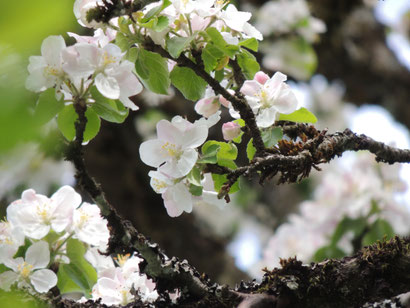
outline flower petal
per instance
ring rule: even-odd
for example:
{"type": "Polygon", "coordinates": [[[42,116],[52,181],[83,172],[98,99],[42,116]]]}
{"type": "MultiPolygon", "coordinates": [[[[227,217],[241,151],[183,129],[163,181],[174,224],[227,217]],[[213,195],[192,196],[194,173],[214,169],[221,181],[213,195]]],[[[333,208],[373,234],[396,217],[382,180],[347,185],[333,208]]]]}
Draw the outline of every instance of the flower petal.
{"type": "Polygon", "coordinates": [[[139,149],[139,152],[141,160],[146,164],[153,167],[158,167],[168,159],[168,156],[165,151],[162,150],[162,146],[164,145],[164,141],[157,139],[153,139],[155,140],[149,140],[142,143],[139,149]]]}
{"type": "Polygon", "coordinates": [[[99,73],[95,78],[95,83],[97,88],[101,94],[108,98],[113,99],[119,99],[120,95],[120,87],[117,81],[118,80],[111,76],[107,76],[102,73],[99,73]]]}
{"type": "Polygon", "coordinates": [[[43,293],[47,292],[53,287],[57,284],[57,278],[56,274],[52,271],[48,269],[42,269],[37,271],[36,271],[30,276],[30,280],[36,291],[40,292],[38,293],[43,293]]]}
{"type": "Polygon", "coordinates": [[[45,268],[48,264],[50,261],[50,255],[49,246],[47,242],[43,241],[40,241],[33,244],[27,249],[25,257],[25,261],[29,264],[33,265],[33,269],[45,268]]]}

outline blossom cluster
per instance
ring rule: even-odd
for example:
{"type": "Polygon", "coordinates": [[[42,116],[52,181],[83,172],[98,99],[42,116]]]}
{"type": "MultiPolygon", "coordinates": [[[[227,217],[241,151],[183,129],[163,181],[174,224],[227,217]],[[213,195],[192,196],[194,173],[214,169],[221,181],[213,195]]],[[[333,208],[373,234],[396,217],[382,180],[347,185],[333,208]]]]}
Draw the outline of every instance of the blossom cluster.
{"type": "Polygon", "coordinates": [[[36,192],[32,189],[27,190],[22,193],[22,198],[11,203],[7,209],[7,216],[5,221],[0,222],[0,263],[9,269],[0,273],[0,289],[9,290],[12,286],[32,292],[46,293],[58,284],[61,292],[70,291],[63,288],[68,277],[64,276],[65,266],[81,267],[87,273],[87,266],[92,266],[97,278],[89,296],[96,300],[100,298],[102,302],[108,305],[119,304],[126,304],[135,299],[130,290],[136,290],[142,301],[155,301],[158,296],[155,290],[155,284],[144,275],[140,273],[138,265],[142,260],[136,256],[116,256],[115,263],[111,257],[100,254],[106,250],[109,238],[109,232],[106,219],[102,218],[98,205],[82,202],[80,195],[70,186],[63,186],[49,198],[36,192]],[[79,245],[74,251],[70,251],[70,245],[79,245]],[[57,275],[52,269],[59,265],[57,275]]]}
{"type": "Polygon", "coordinates": [[[202,201],[214,204],[224,204],[225,202],[217,199],[217,194],[212,187],[212,180],[206,175],[202,180],[198,179],[201,190],[200,194],[192,195],[190,189],[192,184],[189,180],[187,176],[193,169],[198,160],[199,156],[197,148],[204,143],[208,136],[208,129],[216,123],[220,117],[218,113],[208,119],[202,118],[192,123],[179,116],[174,117],[171,121],[163,120],[159,121],[157,125],[157,132],[158,138],[149,140],[142,143],[140,147],[140,156],[142,161],[149,166],[156,167],[157,171],[150,171],[149,174],[154,191],[162,195],[165,207],[169,216],[174,217],[181,215],[184,211],[190,213],[194,204],[202,201]],[[207,186],[210,190],[206,190],[207,186]]]}
{"type": "Polygon", "coordinates": [[[123,58],[125,54],[117,45],[108,42],[115,37],[110,37],[108,32],[106,36],[100,29],[93,38],[83,37],[71,33],[77,40],[76,44],[67,47],[62,36],[49,36],[43,42],[41,48],[41,56],[31,56],[28,70],[30,74],[27,79],[26,84],[27,89],[36,92],[41,92],[49,88],[56,88],[56,98],[64,97],[66,101],[73,101],[73,97],[84,100],[88,103],[95,102],[88,91],[94,85],[103,96],[110,99],[119,99],[123,105],[133,110],[137,110],[139,108],[128,98],[141,92],[142,86],[133,71],[134,67],[133,63],[123,58]]]}

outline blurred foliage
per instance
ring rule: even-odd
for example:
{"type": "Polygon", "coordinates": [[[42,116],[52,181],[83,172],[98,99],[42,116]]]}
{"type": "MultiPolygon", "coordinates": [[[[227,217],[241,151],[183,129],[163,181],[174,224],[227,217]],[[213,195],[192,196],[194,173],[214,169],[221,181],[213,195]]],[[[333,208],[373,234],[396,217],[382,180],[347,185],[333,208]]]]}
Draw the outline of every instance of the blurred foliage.
{"type": "Polygon", "coordinates": [[[41,124],[33,118],[33,111],[38,95],[27,91],[24,86],[27,73],[28,56],[33,55],[39,55],[42,41],[48,36],[63,34],[67,31],[76,31],[79,27],[76,22],[73,12],[73,0],[65,0],[55,1],[43,0],[31,1],[27,0],[19,1],[6,1],[0,1],[0,131],[0,154],[21,142],[29,141],[41,136],[41,124]]]}

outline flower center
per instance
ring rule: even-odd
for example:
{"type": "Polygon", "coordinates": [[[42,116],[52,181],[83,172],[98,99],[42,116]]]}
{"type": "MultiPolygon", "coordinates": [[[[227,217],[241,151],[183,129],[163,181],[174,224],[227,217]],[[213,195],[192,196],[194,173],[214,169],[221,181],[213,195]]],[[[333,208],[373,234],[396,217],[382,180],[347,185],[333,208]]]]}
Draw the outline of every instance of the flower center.
{"type": "Polygon", "coordinates": [[[178,149],[176,145],[168,142],[164,143],[161,148],[166,152],[168,156],[173,157],[179,158],[177,157],[179,157],[181,153],[179,149],[178,149]]]}
{"type": "Polygon", "coordinates": [[[128,260],[130,256],[130,254],[128,253],[124,255],[122,255],[118,254],[116,258],[115,256],[114,259],[119,266],[121,267],[125,266],[124,265],[128,260]]]}
{"type": "Polygon", "coordinates": [[[106,66],[108,65],[116,62],[116,58],[112,56],[109,54],[107,53],[109,52],[104,52],[103,59],[103,65],[106,66]]]}
{"type": "Polygon", "coordinates": [[[44,68],[44,74],[47,76],[53,76],[57,77],[61,74],[61,70],[53,66],[52,66],[49,65],[44,68]]]}
{"type": "Polygon", "coordinates": [[[50,212],[50,206],[47,204],[37,205],[37,214],[40,218],[44,224],[50,224],[51,217],[50,212]]]}
{"type": "Polygon", "coordinates": [[[26,263],[28,262],[23,262],[23,264],[18,265],[17,269],[20,274],[24,279],[28,277],[30,274],[33,267],[33,265],[26,263]]]}
{"type": "Polygon", "coordinates": [[[156,192],[158,192],[162,190],[162,189],[167,187],[168,185],[163,181],[159,180],[155,178],[154,178],[152,182],[153,187],[156,192]]]}
{"type": "Polygon", "coordinates": [[[89,220],[90,216],[85,212],[81,209],[79,209],[77,210],[81,213],[80,214],[79,220],[77,224],[78,228],[82,228],[87,221],[89,220]]]}

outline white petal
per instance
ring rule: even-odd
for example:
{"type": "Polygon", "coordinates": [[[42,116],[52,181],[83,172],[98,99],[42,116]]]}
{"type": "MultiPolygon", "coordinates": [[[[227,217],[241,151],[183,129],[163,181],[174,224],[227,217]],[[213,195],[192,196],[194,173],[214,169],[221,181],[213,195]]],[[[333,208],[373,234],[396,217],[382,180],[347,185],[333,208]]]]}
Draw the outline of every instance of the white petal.
{"type": "Polygon", "coordinates": [[[27,249],[25,257],[25,261],[29,264],[33,265],[33,269],[45,268],[48,264],[50,261],[50,255],[49,246],[47,242],[43,241],[40,241],[33,244],[27,249]]]}
{"type": "Polygon", "coordinates": [[[155,140],[149,140],[142,143],[139,149],[139,152],[141,160],[146,164],[153,167],[158,167],[163,163],[169,158],[165,151],[162,150],[162,146],[164,145],[164,141],[157,139],[153,139],[155,140]]]}
{"type": "Polygon", "coordinates": [[[251,96],[257,96],[255,95],[259,94],[262,89],[262,85],[258,82],[254,80],[246,80],[240,90],[243,94],[253,97],[251,96]]]}
{"type": "Polygon", "coordinates": [[[275,109],[273,107],[269,108],[260,109],[259,112],[259,113],[256,118],[257,124],[259,127],[264,128],[271,126],[275,121],[276,113],[277,113],[275,109]]]}
{"type": "Polygon", "coordinates": [[[48,36],[43,42],[41,48],[41,53],[43,57],[44,57],[47,63],[54,66],[59,67],[61,66],[61,51],[66,47],[65,42],[62,36],[48,36]]]}
{"type": "Polygon", "coordinates": [[[171,142],[169,143],[177,144],[179,139],[181,138],[181,130],[180,130],[172,123],[166,120],[161,120],[157,123],[156,127],[158,138],[159,139],[161,140],[171,142]]]}
{"type": "Polygon", "coordinates": [[[164,200],[164,204],[166,208],[167,212],[170,217],[176,217],[181,215],[184,211],[188,212],[188,213],[192,211],[192,197],[187,188],[183,183],[179,183],[172,188],[168,189],[162,196],[164,200]]]}
{"type": "Polygon", "coordinates": [[[53,287],[57,284],[57,278],[56,274],[52,271],[48,269],[43,269],[36,271],[31,275],[30,276],[30,280],[36,291],[40,292],[38,293],[43,293],[47,292],[53,287]]]}
{"type": "Polygon", "coordinates": [[[12,271],[7,271],[0,274],[0,288],[6,291],[10,291],[10,286],[16,282],[17,282],[18,276],[18,274],[12,271]]]}
{"type": "Polygon", "coordinates": [[[64,230],[68,225],[71,222],[74,209],[78,207],[81,203],[81,197],[72,187],[68,186],[62,186],[51,198],[51,200],[54,204],[54,209],[52,221],[52,227],[56,232],[60,232],[64,230]]]}
{"type": "Polygon", "coordinates": [[[42,69],[47,66],[47,64],[43,56],[30,56],[29,58],[29,62],[28,69],[29,73],[31,73],[36,70],[40,68],[42,69]]]}
{"type": "Polygon", "coordinates": [[[276,72],[272,77],[271,79],[266,82],[265,87],[272,91],[277,89],[278,88],[287,80],[287,76],[284,74],[280,72],[276,72]]]}
{"type": "Polygon", "coordinates": [[[198,152],[194,149],[186,149],[181,156],[177,163],[178,174],[175,175],[175,177],[181,177],[186,175],[191,171],[195,164],[198,158],[198,152]]]}
{"type": "Polygon", "coordinates": [[[198,147],[204,143],[208,136],[208,129],[207,125],[205,125],[199,124],[201,125],[196,125],[191,129],[185,132],[181,137],[182,139],[180,145],[181,143],[182,148],[194,148],[198,147]]]}
{"type": "Polygon", "coordinates": [[[289,86],[285,84],[284,83],[280,92],[276,98],[274,99],[273,106],[278,112],[287,114],[291,113],[295,111],[298,105],[298,102],[296,97],[289,86]]]}
{"type": "Polygon", "coordinates": [[[106,97],[112,99],[118,99],[120,96],[120,87],[117,81],[114,77],[103,75],[105,74],[101,73],[96,76],[95,81],[96,86],[100,93],[106,97]]]}
{"type": "Polygon", "coordinates": [[[48,81],[44,76],[43,71],[43,67],[39,69],[35,70],[27,77],[25,85],[26,89],[30,91],[36,92],[40,92],[45,90],[50,87],[48,81]]]}

